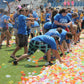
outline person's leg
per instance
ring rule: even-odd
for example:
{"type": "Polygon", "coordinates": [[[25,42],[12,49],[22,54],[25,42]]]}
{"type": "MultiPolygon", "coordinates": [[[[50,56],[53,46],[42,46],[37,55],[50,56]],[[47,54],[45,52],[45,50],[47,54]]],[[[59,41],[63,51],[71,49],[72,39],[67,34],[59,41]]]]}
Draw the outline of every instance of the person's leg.
{"type": "Polygon", "coordinates": [[[18,46],[18,36],[16,34],[15,39],[16,46],[18,46]]]}
{"type": "Polygon", "coordinates": [[[51,49],[49,49],[47,53],[47,60],[48,62],[51,61],[51,49]]]}
{"type": "Polygon", "coordinates": [[[17,62],[25,58],[27,58],[33,54],[37,49],[36,48],[38,47],[35,47],[36,43],[36,41],[31,41],[29,46],[28,53],[29,54],[25,54],[19,57],[20,58],[15,58],[17,59],[13,62],[15,66],[16,64],[17,66],[17,62]]]}
{"type": "Polygon", "coordinates": [[[28,51],[27,46],[24,46],[24,53],[25,55],[28,51]]]}
{"type": "Polygon", "coordinates": [[[17,46],[13,53],[11,55],[12,57],[16,57],[15,54],[21,47],[17,46]]]}
{"type": "Polygon", "coordinates": [[[6,46],[9,47],[9,40],[10,40],[8,36],[7,37],[7,41],[6,46]]]}
{"type": "Polygon", "coordinates": [[[17,61],[17,62],[21,60],[30,56],[31,55],[25,54],[24,54],[15,60],[17,61]]]}
{"type": "Polygon", "coordinates": [[[0,45],[2,45],[2,41],[4,40],[5,34],[4,32],[1,32],[1,38],[0,45]]]}
{"type": "Polygon", "coordinates": [[[10,45],[9,44],[9,40],[11,39],[11,35],[8,29],[5,33],[5,34],[7,38],[7,42],[6,46],[10,45]]]}

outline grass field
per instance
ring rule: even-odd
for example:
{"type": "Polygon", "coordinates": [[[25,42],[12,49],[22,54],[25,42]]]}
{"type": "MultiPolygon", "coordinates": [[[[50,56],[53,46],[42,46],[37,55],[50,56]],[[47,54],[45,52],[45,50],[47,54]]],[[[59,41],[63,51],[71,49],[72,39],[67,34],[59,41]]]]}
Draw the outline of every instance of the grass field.
{"type": "MultiPolygon", "coordinates": [[[[44,55],[41,51],[37,52],[33,55],[32,56],[31,58],[33,59],[30,61],[29,61],[26,59],[23,60],[19,62],[20,63],[16,66],[12,65],[12,63],[13,59],[11,58],[10,57],[11,54],[14,50],[16,46],[13,44],[11,47],[7,48],[6,46],[2,46],[2,49],[0,49],[0,84],[17,84],[19,80],[20,81],[21,80],[20,76],[21,78],[21,71],[25,71],[24,72],[28,77],[29,74],[27,73],[35,71],[38,73],[35,73],[35,75],[40,73],[42,67],[45,65],[46,61],[40,60],[39,62],[39,58],[40,58],[44,55]],[[37,62],[34,61],[38,60],[37,61],[37,62]]],[[[24,53],[23,47],[22,49],[17,52],[16,55],[18,57],[24,53]]]]}
{"type": "MultiPolygon", "coordinates": [[[[22,77],[21,71],[25,71],[23,72],[27,75],[25,76],[32,75],[32,73],[35,72],[37,73],[33,74],[34,75],[40,74],[41,69],[44,65],[45,66],[46,61],[45,61],[42,59],[41,58],[44,54],[40,51],[38,51],[30,57],[33,59],[30,61],[29,61],[26,59],[23,60],[19,62],[20,63],[16,66],[12,65],[12,63],[13,59],[11,58],[10,57],[11,53],[13,52],[16,47],[14,43],[11,47],[7,48],[6,46],[2,46],[2,49],[0,49],[0,84],[18,84],[19,81],[21,81],[21,75],[22,77]],[[40,61],[39,59],[40,57],[40,61]]],[[[23,48],[17,52],[16,55],[17,57],[21,56],[24,52],[24,49],[23,48]]],[[[84,36],[82,36],[81,39],[84,39],[84,36]]]]}

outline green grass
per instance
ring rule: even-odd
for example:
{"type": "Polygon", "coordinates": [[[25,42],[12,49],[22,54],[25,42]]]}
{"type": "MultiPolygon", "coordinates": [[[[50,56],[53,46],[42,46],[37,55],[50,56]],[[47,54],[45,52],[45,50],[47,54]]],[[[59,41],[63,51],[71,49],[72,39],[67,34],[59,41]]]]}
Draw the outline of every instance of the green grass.
{"type": "MultiPolygon", "coordinates": [[[[37,71],[36,75],[37,74],[39,74],[41,70],[41,69],[45,64],[46,61],[40,60],[38,63],[38,64],[33,63],[32,61],[28,62],[27,59],[25,59],[19,62],[20,63],[16,66],[12,65],[12,63],[13,59],[11,58],[10,57],[11,54],[14,50],[16,46],[15,45],[11,45],[13,46],[9,48],[6,48],[6,46],[2,46],[2,49],[0,49],[0,67],[1,65],[0,72],[0,84],[18,84],[19,81],[21,81],[21,71],[25,71],[24,72],[26,75],[27,77],[29,72],[37,71]],[[10,75],[12,77],[7,78],[6,75],[10,75]],[[11,81],[13,81],[13,83],[8,83],[11,81]],[[38,67],[35,66],[39,65],[38,66],[38,67]]],[[[37,60],[44,55],[41,51],[39,52],[37,52],[31,56],[32,60],[35,60],[33,59],[37,60]],[[32,56],[35,56],[35,58],[32,58],[32,56]]],[[[23,47],[22,49],[17,52],[16,55],[18,57],[24,53],[23,47]]]]}

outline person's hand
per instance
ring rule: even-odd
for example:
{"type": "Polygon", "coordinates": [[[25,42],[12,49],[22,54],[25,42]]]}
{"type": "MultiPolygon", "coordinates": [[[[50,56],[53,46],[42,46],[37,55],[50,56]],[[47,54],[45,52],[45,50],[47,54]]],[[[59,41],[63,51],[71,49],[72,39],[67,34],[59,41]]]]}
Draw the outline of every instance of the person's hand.
{"type": "Polygon", "coordinates": [[[71,48],[69,51],[72,52],[71,48]]]}
{"type": "Polygon", "coordinates": [[[67,27],[67,24],[64,23],[63,26],[67,27]]]}
{"type": "Polygon", "coordinates": [[[60,59],[60,63],[65,63],[65,61],[61,60],[60,59]]]}
{"type": "Polygon", "coordinates": [[[9,3],[6,1],[2,1],[7,4],[9,3]]]}
{"type": "Polygon", "coordinates": [[[63,55],[64,59],[66,56],[64,53],[63,55]]]}
{"type": "Polygon", "coordinates": [[[3,28],[1,27],[0,27],[1,30],[3,28]]]}

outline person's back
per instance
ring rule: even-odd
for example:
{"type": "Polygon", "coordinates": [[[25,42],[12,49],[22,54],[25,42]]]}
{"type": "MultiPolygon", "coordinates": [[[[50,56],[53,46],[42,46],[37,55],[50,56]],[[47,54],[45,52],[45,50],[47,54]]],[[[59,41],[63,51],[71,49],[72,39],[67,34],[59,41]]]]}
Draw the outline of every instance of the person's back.
{"type": "Polygon", "coordinates": [[[23,15],[19,15],[18,20],[19,24],[18,25],[18,34],[28,35],[27,34],[27,30],[26,19],[27,17],[23,15]]]}
{"type": "Polygon", "coordinates": [[[61,37],[61,36],[58,31],[54,30],[50,31],[48,31],[48,32],[44,34],[50,36],[56,35],[60,37],[61,37]]]}
{"type": "Polygon", "coordinates": [[[66,37],[67,31],[63,29],[62,28],[62,33],[59,35],[61,35],[61,39],[63,39],[63,41],[66,37]]]}
{"type": "Polygon", "coordinates": [[[18,18],[19,14],[15,13],[17,14],[14,14],[13,18],[15,22],[14,27],[15,28],[19,29],[18,28],[18,18]]]}
{"type": "Polygon", "coordinates": [[[7,15],[3,15],[1,18],[1,27],[3,27],[3,28],[7,26],[7,23],[4,22],[4,20],[8,20],[9,19],[7,15]]]}
{"type": "Polygon", "coordinates": [[[56,43],[53,37],[46,35],[39,35],[41,36],[37,36],[31,39],[31,42],[33,40],[37,41],[41,41],[45,43],[46,43],[51,46],[52,49],[56,49],[56,45],[55,47],[56,43]]]}

